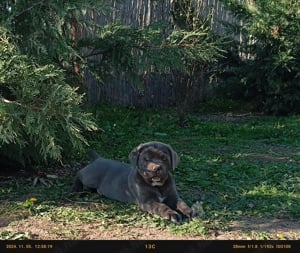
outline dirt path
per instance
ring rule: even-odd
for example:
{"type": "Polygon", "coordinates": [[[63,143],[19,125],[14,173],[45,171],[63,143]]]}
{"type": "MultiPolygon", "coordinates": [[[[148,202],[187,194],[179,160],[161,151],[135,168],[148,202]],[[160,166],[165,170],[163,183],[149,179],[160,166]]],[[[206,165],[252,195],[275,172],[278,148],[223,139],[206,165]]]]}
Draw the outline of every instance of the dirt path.
{"type": "Polygon", "coordinates": [[[0,233],[4,231],[10,231],[11,235],[18,234],[23,234],[31,239],[46,240],[76,239],[89,240],[117,239],[128,240],[179,240],[222,240],[271,239],[276,240],[280,239],[295,240],[300,240],[300,221],[280,219],[250,218],[232,222],[226,230],[211,231],[207,235],[199,236],[193,236],[175,235],[166,228],[163,229],[150,227],[141,227],[115,226],[109,227],[102,225],[105,223],[90,223],[72,224],[55,222],[47,217],[30,217],[26,219],[10,223],[4,218],[0,218],[0,233]]]}

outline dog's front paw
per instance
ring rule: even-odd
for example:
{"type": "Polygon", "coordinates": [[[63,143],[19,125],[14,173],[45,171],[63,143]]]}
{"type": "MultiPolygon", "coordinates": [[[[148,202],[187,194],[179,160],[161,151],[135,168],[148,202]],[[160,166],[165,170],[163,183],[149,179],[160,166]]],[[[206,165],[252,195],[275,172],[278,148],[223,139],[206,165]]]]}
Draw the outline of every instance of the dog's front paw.
{"type": "Polygon", "coordinates": [[[173,222],[178,223],[182,221],[182,216],[178,213],[175,211],[171,210],[167,212],[167,217],[165,218],[173,222]]]}
{"type": "Polygon", "coordinates": [[[185,208],[182,210],[181,210],[184,215],[190,219],[194,218],[196,215],[196,214],[192,208],[187,207],[185,208]]]}
{"type": "Polygon", "coordinates": [[[188,206],[182,199],[179,199],[177,203],[177,210],[181,212],[182,214],[190,219],[194,217],[195,217],[196,214],[193,209],[188,206]]]}

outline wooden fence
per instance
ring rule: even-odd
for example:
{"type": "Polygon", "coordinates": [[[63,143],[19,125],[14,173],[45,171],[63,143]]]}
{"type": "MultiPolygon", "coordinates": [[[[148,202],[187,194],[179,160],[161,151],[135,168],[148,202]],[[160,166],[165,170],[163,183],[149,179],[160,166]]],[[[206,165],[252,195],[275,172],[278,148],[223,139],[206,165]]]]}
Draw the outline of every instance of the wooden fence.
{"type": "MultiPolygon", "coordinates": [[[[154,72],[146,78],[139,89],[123,74],[107,83],[101,84],[96,80],[89,73],[85,73],[85,79],[87,87],[87,92],[89,103],[107,102],[125,105],[143,106],[164,107],[176,104],[176,97],[177,87],[172,83],[172,79],[168,74],[160,75],[154,72]]],[[[115,1],[110,1],[113,8],[111,12],[106,15],[97,16],[91,14],[89,18],[94,19],[98,24],[103,25],[118,21],[124,24],[128,24],[139,27],[144,27],[153,22],[162,21],[168,21],[170,18],[170,11],[172,4],[175,0],[133,0],[115,1]]],[[[220,22],[225,21],[233,22],[234,20],[231,14],[225,10],[223,4],[217,0],[195,0],[196,4],[203,4],[205,12],[213,11],[213,17],[212,28],[218,33],[223,33],[223,28],[220,22]]],[[[201,101],[207,97],[208,91],[208,85],[204,84],[205,87],[199,87],[198,101],[201,101]]]]}

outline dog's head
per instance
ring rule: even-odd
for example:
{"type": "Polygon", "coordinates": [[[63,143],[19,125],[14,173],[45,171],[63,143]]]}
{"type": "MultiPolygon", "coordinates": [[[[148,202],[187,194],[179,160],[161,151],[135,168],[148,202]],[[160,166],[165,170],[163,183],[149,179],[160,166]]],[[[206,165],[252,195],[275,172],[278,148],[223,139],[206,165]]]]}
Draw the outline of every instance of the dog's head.
{"type": "Polygon", "coordinates": [[[179,158],[177,154],[170,145],[159,142],[147,142],[149,143],[144,143],[133,149],[129,156],[131,162],[134,168],[137,169],[138,173],[144,178],[145,182],[153,186],[162,186],[168,178],[170,169],[175,169],[179,162],[179,158]]]}

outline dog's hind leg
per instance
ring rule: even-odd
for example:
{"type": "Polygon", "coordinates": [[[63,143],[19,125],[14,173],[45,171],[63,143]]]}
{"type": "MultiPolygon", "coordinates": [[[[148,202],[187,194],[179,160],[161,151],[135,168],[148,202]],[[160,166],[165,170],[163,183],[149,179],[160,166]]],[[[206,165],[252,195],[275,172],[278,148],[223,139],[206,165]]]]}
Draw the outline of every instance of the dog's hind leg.
{"type": "Polygon", "coordinates": [[[78,192],[83,192],[83,185],[81,181],[77,175],[76,177],[73,184],[71,191],[71,193],[78,192]]]}

